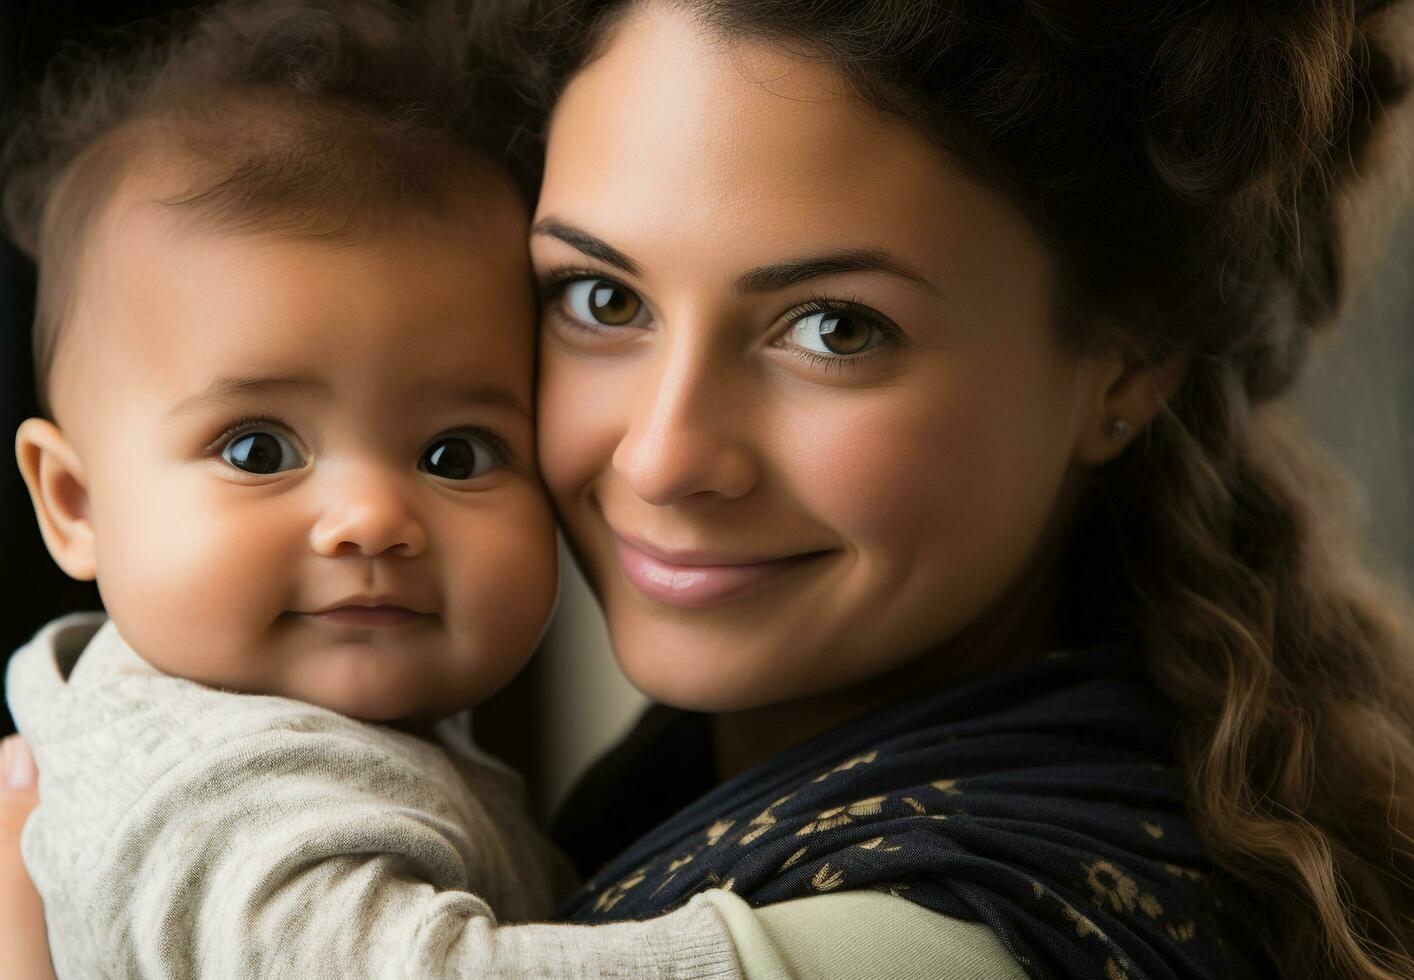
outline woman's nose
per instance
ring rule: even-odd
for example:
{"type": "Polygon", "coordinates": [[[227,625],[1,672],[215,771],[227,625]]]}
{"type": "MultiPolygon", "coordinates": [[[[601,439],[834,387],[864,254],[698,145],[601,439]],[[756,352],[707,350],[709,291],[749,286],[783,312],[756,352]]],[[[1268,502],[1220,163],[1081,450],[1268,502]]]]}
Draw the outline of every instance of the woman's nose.
{"type": "Polygon", "coordinates": [[[708,494],[733,499],[747,495],[758,482],[758,468],[749,446],[750,409],[732,392],[730,365],[714,366],[703,353],[684,350],[645,360],[643,377],[635,392],[625,399],[628,416],[625,432],[613,454],[613,466],[643,501],[662,506],[696,494],[708,494]]]}
{"type": "Polygon", "coordinates": [[[315,553],[327,557],[417,557],[427,545],[425,528],[412,511],[400,490],[387,475],[375,475],[364,471],[356,475],[350,474],[337,496],[326,508],[311,530],[310,543],[315,553]]]}

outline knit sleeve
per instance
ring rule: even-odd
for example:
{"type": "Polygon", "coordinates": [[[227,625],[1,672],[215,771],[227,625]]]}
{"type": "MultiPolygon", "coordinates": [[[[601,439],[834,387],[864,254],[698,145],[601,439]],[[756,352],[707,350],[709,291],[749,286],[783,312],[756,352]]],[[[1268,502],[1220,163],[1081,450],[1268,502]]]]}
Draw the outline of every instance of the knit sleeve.
{"type": "Polygon", "coordinates": [[[524,819],[495,779],[468,783],[468,774],[429,741],[285,699],[218,692],[172,678],[97,671],[86,684],[66,685],[51,651],[35,646],[10,665],[20,720],[40,764],[41,802],[26,824],[21,844],[27,869],[43,897],[56,969],[61,977],[140,976],[161,980],[196,978],[452,978],[637,976],[711,980],[741,976],[721,915],[706,900],[689,903],[668,916],[610,926],[501,923],[544,919],[553,909],[547,863],[514,842],[525,836],[524,819]]]}
{"type": "Polygon", "coordinates": [[[747,980],[779,980],[876,976],[904,980],[971,980],[980,976],[998,980],[1025,980],[1026,974],[991,930],[982,924],[945,916],[896,896],[873,891],[853,891],[802,898],[754,909],[732,893],[715,889],[700,896],[722,913],[747,980]]]}

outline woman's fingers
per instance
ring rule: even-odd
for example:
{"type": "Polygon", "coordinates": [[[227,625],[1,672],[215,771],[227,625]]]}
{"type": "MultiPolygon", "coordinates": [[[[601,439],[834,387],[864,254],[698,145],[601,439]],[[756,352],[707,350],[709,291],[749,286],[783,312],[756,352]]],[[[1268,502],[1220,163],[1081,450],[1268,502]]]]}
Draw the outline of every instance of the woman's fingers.
{"type": "Polygon", "coordinates": [[[20,852],[20,836],[25,821],[38,802],[37,773],[32,754],[19,736],[9,736],[0,743],[0,977],[17,980],[53,980],[54,974],[50,958],[42,904],[23,864],[20,852]]]}

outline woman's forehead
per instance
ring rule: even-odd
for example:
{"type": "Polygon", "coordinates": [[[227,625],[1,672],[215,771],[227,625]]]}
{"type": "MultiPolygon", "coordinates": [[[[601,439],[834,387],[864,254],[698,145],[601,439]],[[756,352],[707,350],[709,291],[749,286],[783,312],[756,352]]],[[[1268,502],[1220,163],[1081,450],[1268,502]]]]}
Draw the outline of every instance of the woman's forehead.
{"type": "Polygon", "coordinates": [[[751,40],[725,41],[708,33],[687,12],[649,4],[626,17],[606,43],[603,53],[568,86],[552,120],[539,218],[550,216],[601,237],[638,259],[666,252],[715,266],[729,257],[733,271],[838,247],[887,251],[918,267],[949,263],[956,249],[1039,250],[1030,227],[1003,197],[961,174],[955,163],[917,128],[870,106],[851,92],[841,75],[830,65],[751,40]]]}

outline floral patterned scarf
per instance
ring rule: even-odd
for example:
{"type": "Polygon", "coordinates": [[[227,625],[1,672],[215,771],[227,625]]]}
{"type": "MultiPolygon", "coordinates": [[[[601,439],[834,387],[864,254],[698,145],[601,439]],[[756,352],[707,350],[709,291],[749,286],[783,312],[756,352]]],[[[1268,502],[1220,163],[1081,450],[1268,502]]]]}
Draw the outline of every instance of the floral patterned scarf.
{"type": "Polygon", "coordinates": [[[875,888],[944,914],[987,924],[1031,978],[1245,978],[1266,975],[1238,922],[1223,922],[1238,908],[1232,886],[1213,866],[1183,812],[1183,777],[1170,756],[1174,709],[1144,679],[1131,650],[1117,645],[1055,652],[1033,663],[994,671],[871,713],[815,738],[719,786],[649,833],[592,878],[564,909],[567,919],[602,921],[648,917],[669,910],[704,888],[727,888],[755,906],[835,891],[875,888]]]}

